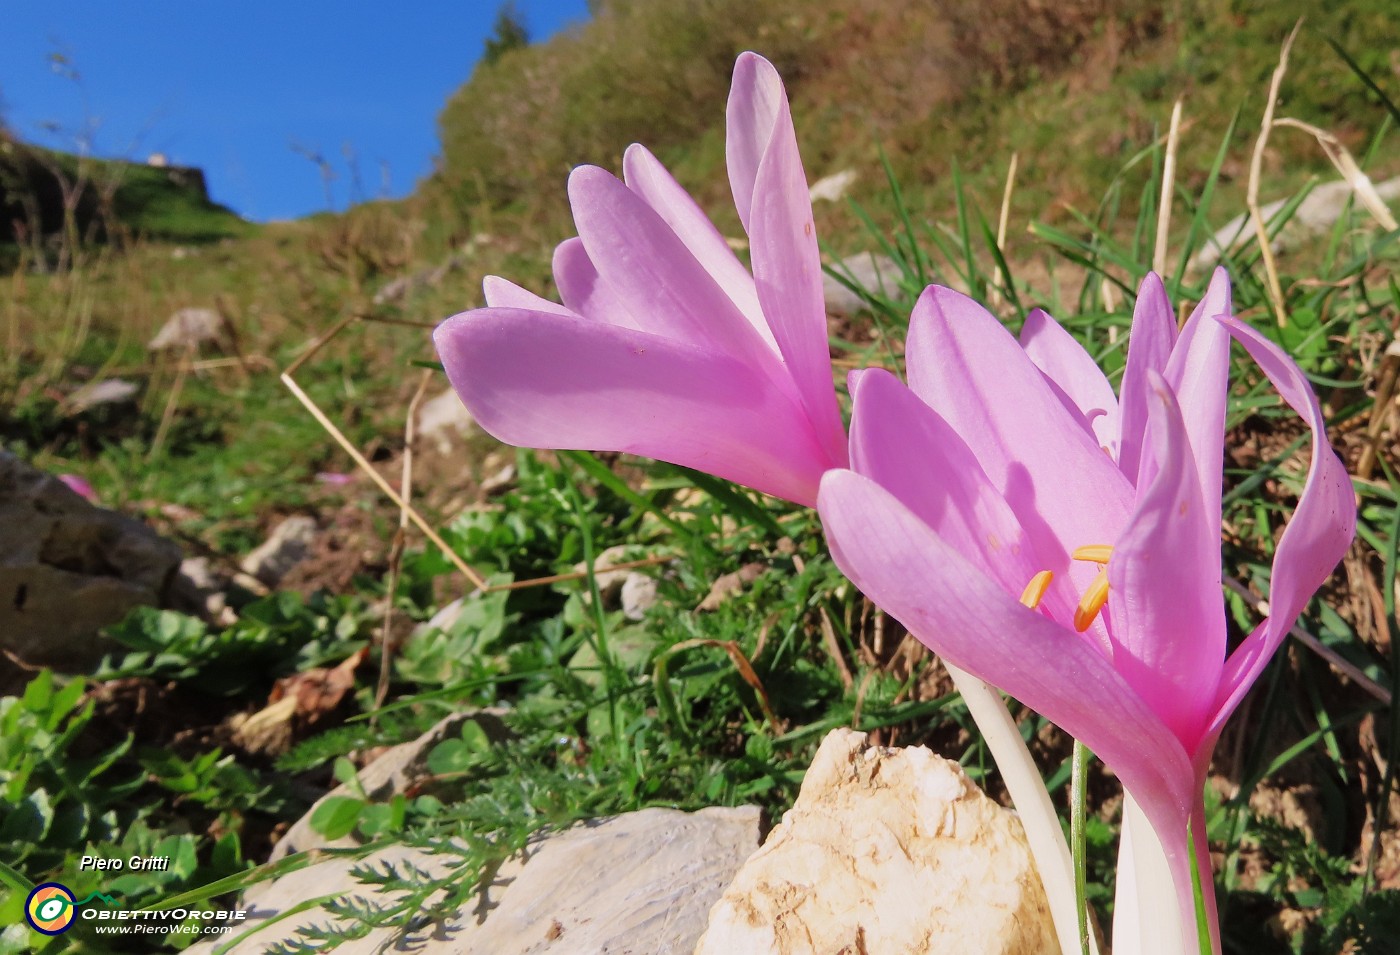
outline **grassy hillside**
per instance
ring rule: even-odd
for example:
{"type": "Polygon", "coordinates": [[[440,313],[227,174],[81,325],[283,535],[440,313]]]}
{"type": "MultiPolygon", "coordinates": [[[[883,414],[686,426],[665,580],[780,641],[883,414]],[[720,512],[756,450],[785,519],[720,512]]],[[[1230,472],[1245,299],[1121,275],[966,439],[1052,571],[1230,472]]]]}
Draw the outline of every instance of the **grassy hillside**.
{"type": "Polygon", "coordinates": [[[23,250],[45,265],[52,249],[61,246],[141,237],[160,241],[204,243],[248,234],[252,227],[229,209],[210,200],[201,170],[78,156],[19,142],[0,131],[0,263],[13,261],[23,250]]]}
{"type": "MultiPolygon", "coordinates": [[[[1051,4],[926,2],[854,3],[837,0],[658,0],[605,4],[600,16],[573,34],[481,64],[440,116],[441,169],[423,189],[461,235],[486,227],[504,211],[561,225],[566,170],[584,161],[615,168],[627,143],[643,142],[675,165],[683,181],[717,209],[727,205],[722,165],[722,108],[734,55],[749,48],[768,56],[785,76],[810,178],[851,167],[861,173],[856,197],[878,205],[887,194],[878,168],[882,150],[922,214],[939,219],[953,210],[948,178],[956,161],[977,194],[993,204],[1012,152],[1020,154],[1016,218],[1062,220],[1066,204],[1090,210],[1126,161],[1164,128],[1173,100],[1184,97],[1187,122],[1181,161],[1189,189],[1200,185],[1234,114],[1241,113],[1236,146],[1251,138],[1280,42],[1297,19],[1307,16],[1282,106],[1285,114],[1329,128],[1355,149],[1379,119],[1378,102],[1350,75],[1323,39],[1332,37],[1374,76],[1394,76],[1391,54],[1400,44],[1400,24],[1386,0],[1346,3],[1192,0],[1167,5],[1111,0],[1051,4]]],[[[1265,171],[1275,189],[1294,187],[1311,173],[1327,175],[1327,160],[1305,135],[1277,135],[1265,171]]],[[[1225,170],[1223,199],[1239,201],[1243,169],[1235,158],[1225,170]]],[[[834,237],[847,232],[841,210],[828,208],[834,237]]]]}

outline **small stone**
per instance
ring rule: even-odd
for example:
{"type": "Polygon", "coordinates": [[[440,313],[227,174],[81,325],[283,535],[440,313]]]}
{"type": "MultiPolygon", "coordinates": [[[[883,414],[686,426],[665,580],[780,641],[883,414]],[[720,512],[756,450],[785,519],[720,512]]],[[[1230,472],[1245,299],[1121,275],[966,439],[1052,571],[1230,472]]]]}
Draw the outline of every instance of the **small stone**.
{"type": "Polygon", "coordinates": [[[83,386],[68,396],[63,405],[65,411],[70,414],[78,414],[103,405],[120,404],[133,400],[140,388],[133,382],[122,379],[104,379],[83,386]]]}
{"type": "Polygon", "coordinates": [[[450,388],[422,403],[418,409],[417,433],[424,440],[433,444],[442,455],[451,454],[455,448],[460,447],[464,440],[477,430],[475,422],[455,392],[450,388]]]}
{"type": "Polygon", "coordinates": [[[820,201],[837,201],[843,198],[858,177],[856,171],[852,169],[846,169],[822,178],[812,185],[809,190],[810,199],[813,203],[820,201]]]}
{"type": "MultiPolygon", "coordinates": [[[[1347,201],[1357,194],[1355,205],[1360,215],[1370,218],[1353,184],[1347,180],[1338,180],[1318,186],[1310,191],[1287,224],[1272,237],[1271,248],[1278,253],[1296,245],[1308,236],[1320,234],[1332,228],[1345,209],[1347,201]]],[[[1191,262],[1192,268],[1199,273],[1208,270],[1219,262],[1225,250],[1241,247],[1257,241],[1249,214],[1241,213],[1206,240],[1191,262]]],[[[1400,198],[1400,176],[1373,185],[1375,197],[1383,203],[1400,198]]],[[[1266,224],[1287,205],[1288,200],[1276,200],[1261,207],[1260,213],[1266,224]]]]}
{"type": "MultiPolygon", "coordinates": [[[[639,558],[636,548],[630,545],[615,545],[600,552],[594,559],[594,578],[603,601],[604,606],[615,606],[621,589],[631,571],[625,570],[611,570],[613,566],[631,561],[639,558]]],[[[573,568],[574,572],[582,574],[586,569],[584,562],[577,562],[573,568]]]]}
{"type": "Polygon", "coordinates": [[[516,468],[514,463],[506,463],[482,480],[480,486],[482,493],[488,496],[502,493],[510,488],[514,483],[516,475],[516,468]]]}
{"type": "Polygon", "coordinates": [[[170,588],[169,603],[172,608],[200,617],[207,622],[229,625],[237,619],[227,604],[226,586],[227,582],[214,572],[211,562],[208,557],[194,557],[183,560],[170,588]]]}
{"type": "Polygon", "coordinates": [[[302,515],[295,515],[287,518],[277,525],[264,543],[244,558],[240,565],[241,569],[269,587],[274,587],[298,563],[310,556],[317,532],[315,519],[302,515]]]}
{"type": "Polygon", "coordinates": [[[624,615],[628,620],[641,621],[657,601],[657,584],[655,579],[644,574],[633,572],[628,572],[621,589],[621,603],[624,615]]]}
{"type": "Polygon", "coordinates": [[[903,749],[868,747],[865,734],[840,729],[828,734],[804,780],[797,802],[744,866],[714,908],[694,955],[814,955],[831,952],[907,953],[911,955],[963,952],[985,955],[1048,955],[1059,951],[1048,905],[1018,818],[983,795],[955,764],[921,747],[903,749]]]}
{"type": "MultiPolygon", "coordinates": [[[[371,800],[383,801],[430,777],[427,760],[433,748],[448,739],[460,736],[463,723],[475,721],[492,742],[502,742],[512,735],[500,718],[505,710],[486,709],[453,714],[441,720],[414,740],[390,747],[357,773],[358,785],[371,800]]],[[[310,820],[316,809],[331,797],[350,795],[350,787],[341,784],[323,796],[277,841],[269,858],[274,861],[292,853],[314,848],[337,847],[352,847],[360,843],[350,835],[331,842],[311,827],[310,820]]]]}
{"type": "MultiPolygon", "coordinates": [[[[709,612],[715,610],[731,597],[742,592],[745,586],[761,575],[766,568],[765,563],[751,562],[743,566],[737,571],[723,575],[715,580],[706,596],[696,608],[697,612],[709,612]]],[[[783,539],[791,546],[793,542],[787,538],[783,539]]]]}
{"type": "Polygon", "coordinates": [[[149,351],[162,351],[180,349],[195,349],[206,343],[224,344],[228,334],[225,319],[216,309],[205,307],[190,307],[178,310],[170,317],[147,346],[149,351]]]}
{"type": "MultiPolygon", "coordinates": [[[[865,252],[832,263],[832,271],[853,282],[856,286],[886,298],[898,299],[902,294],[899,283],[903,273],[898,264],[888,256],[865,252]]],[[[851,316],[870,310],[866,301],[830,274],[824,272],[822,279],[826,310],[830,315],[851,316]]]]}

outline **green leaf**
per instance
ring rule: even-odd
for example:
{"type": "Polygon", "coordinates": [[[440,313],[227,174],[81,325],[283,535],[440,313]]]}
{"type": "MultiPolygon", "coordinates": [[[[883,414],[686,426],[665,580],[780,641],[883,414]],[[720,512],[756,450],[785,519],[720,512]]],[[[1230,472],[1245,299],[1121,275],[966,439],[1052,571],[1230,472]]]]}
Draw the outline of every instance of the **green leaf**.
{"type": "Polygon", "coordinates": [[[29,793],[17,804],[5,811],[0,826],[0,841],[13,842],[40,843],[48,836],[54,819],[54,805],[45,789],[39,788],[29,793]]]}
{"type": "Polygon", "coordinates": [[[329,796],[312,812],[310,820],[311,828],[329,840],[338,840],[353,831],[365,806],[362,800],[347,796],[329,796]]]}

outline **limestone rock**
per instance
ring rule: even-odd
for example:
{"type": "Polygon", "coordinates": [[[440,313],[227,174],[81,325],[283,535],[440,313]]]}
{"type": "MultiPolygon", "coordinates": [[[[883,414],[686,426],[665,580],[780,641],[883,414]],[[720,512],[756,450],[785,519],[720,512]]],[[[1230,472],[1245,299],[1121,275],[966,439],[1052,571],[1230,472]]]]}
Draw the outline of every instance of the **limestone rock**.
{"type": "MultiPolygon", "coordinates": [[[[420,955],[477,952],[495,955],[625,955],[688,955],[704,928],[706,914],[742,862],[759,844],[761,813],[755,806],[730,809],[712,808],[693,813],[654,808],[584,823],[565,831],[536,837],[521,855],[510,858],[494,873],[484,895],[471,899],[463,909],[444,921],[383,927],[336,950],[345,955],[369,955],[392,951],[412,951],[420,955]]],[[[187,949],[205,955],[250,928],[255,931],[228,950],[233,955],[261,953],[276,941],[291,938],[298,926],[329,923],[326,911],[315,907],[260,929],[259,924],[305,900],[327,896],[355,897],[385,904],[372,887],[359,884],[349,873],[350,867],[409,863],[433,876],[444,876],[462,861],[454,851],[431,854],[395,846],[357,862],[340,859],[324,861],[248,890],[241,905],[250,910],[246,921],[232,933],[187,949]]]]}
{"type": "Polygon", "coordinates": [[[809,190],[810,200],[814,203],[818,201],[837,201],[844,197],[848,190],[858,177],[856,171],[852,169],[847,169],[824,177],[812,185],[809,190]]]}
{"type": "MultiPolygon", "coordinates": [[[[459,736],[463,724],[474,720],[490,740],[499,742],[509,738],[510,732],[501,720],[502,710],[489,709],[449,715],[414,740],[390,747],[358,772],[358,784],[369,797],[381,801],[396,793],[403,793],[414,784],[430,776],[426,761],[432,749],[445,740],[459,736]]],[[[278,841],[270,854],[271,862],[302,850],[330,847],[343,848],[357,846],[359,841],[349,836],[331,842],[311,828],[310,817],[329,797],[351,795],[349,786],[341,785],[322,796],[278,841]]]]}
{"type": "Polygon", "coordinates": [[[68,414],[78,414],[105,405],[123,404],[134,400],[139,391],[139,386],[129,380],[113,378],[100,380],[86,384],[67,396],[62,405],[63,410],[68,414]]]}
{"type": "Polygon", "coordinates": [[[317,526],[313,518],[302,515],[295,515],[285,519],[275,527],[265,542],[244,558],[240,565],[241,569],[269,587],[274,587],[292,568],[310,555],[316,538],[317,526]]]}
{"type": "MultiPolygon", "coordinates": [[[[1338,180],[1315,187],[1297,208],[1292,218],[1272,240],[1271,245],[1274,251],[1283,251],[1309,236],[1325,232],[1335,224],[1355,191],[1350,181],[1338,180]]],[[[1198,272],[1204,272],[1219,262],[1224,250],[1249,244],[1255,240],[1254,228],[1247,213],[1241,213],[1208,239],[1192,260],[1192,267],[1198,272]]],[[[1400,199],[1400,176],[1374,185],[1376,198],[1383,203],[1400,199]]],[[[1259,209],[1266,223],[1286,206],[1288,200],[1278,200],[1264,205],[1259,209]]],[[[1359,197],[1356,203],[1360,215],[1366,215],[1359,197]]]]}
{"type": "Polygon", "coordinates": [[[167,602],[171,608],[199,617],[207,622],[227,627],[236,621],[236,616],[228,605],[227,598],[228,580],[217,572],[208,557],[192,557],[182,561],[169,590],[167,602]]]}
{"type": "Polygon", "coordinates": [[[624,580],[621,590],[621,605],[625,618],[634,621],[644,620],[649,610],[657,603],[657,582],[655,578],[636,572],[629,572],[624,580]]]}
{"type": "MultiPolygon", "coordinates": [[[[901,294],[899,284],[903,272],[894,260],[885,255],[865,252],[832,263],[832,270],[861,288],[888,298],[898,298],[901,294]]],[[[826,310],[830,315],[849,316],[868,310],[868,306],[862,298],[831,275],[824,272],[822,279],[826,310]]]]}
{"type": "Polygon", "coordinates": [[[223,345],[229,335],[224,317],[215,308],[201,307],[188,307],[176,310],[147,345],[149,351],[160,351],[184,349],[196,350],[202,345],[208,343],[223,345]]]}
{"type": "MultiPolygon", "coordinates": [[[[617,606],[620,593],[631,571],[627,569],[613,569],[617,565],[640,559],[647,555],[634,545],[623,544],[608,547],[596,555],[593,564],[595,581],[605,607],[610,608],[617,606]]],[[[572,566],[573,571],[582,574],[586,569],[586,564],[581,561],[572,566]]]]}
{"type": "Polygon", "coordinates": [[[8,453],[0,452],[0,646],[31,665],[52,665],[65,670],[85,669],[99,660],[105,648],[96,636],[100,628],[118,622],[136,605],[160,605],[182,556],[178,546],[132,518],[92,505],[57,478],[28,465],[8,453]]]}
{"type": "Polygon", "coordinates": [[[446,455],[461,445],[463,439],[472,434],[478,427],[454,390],[449,389],[423,402],[419,407],[416,425],[417,433],[424,441],[432,443],[441,454],[446,455]]]}
{"type": "Polygon", "coordinates": [[[975,955],[1044,955],[1059,952],[1047,902],[1017,817],[982,794],[955,764],[921,748],[895,749],[868,747],[865,734],[840,729],[827,736],[806,776],[797,802],[739,873],[714,909],[695,955],[864,952],[898,955],[954,952],[975,955]]]}

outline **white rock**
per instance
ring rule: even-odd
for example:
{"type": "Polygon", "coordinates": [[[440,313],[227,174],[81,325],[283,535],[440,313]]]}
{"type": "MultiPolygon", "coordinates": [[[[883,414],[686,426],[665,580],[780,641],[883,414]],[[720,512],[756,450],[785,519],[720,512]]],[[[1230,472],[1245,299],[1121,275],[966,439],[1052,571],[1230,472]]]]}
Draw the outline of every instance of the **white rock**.
{"type": "Polygon", "coordinates": [[[1059,951],[1043,889],[1034,868],[1019,819],[980,793],[956,764],[921,748],[889,749],[866,746],[866,735],[842,729],[827,736],[804,780],[798,800],[760,849],[747,861],[714,909],[695,955],[834,953],[974,953],[978,955],[1045,955],[1059,951]]]}
{"type": "Polygon", "coordinates": [[[139,386],[130,381],[122,379],[103,379],[83,386],[68,396],[64,402],[64,409],[70,414],[77,414],[105,404],[118,404],[132,400],[139,391],[139,386]]]}
{"type": "Polygon", "coordinates": [[[228,335],[224,318],[216,309],[205,307],[189,307],[175,311],[147,346],[150,351],[160,351],[185,348],[194,349],[205,343],[223,343],[228,335]]]}
{"type": "MultiPolygon", "coordinates": [[[[511,858],[494,872],[484,895],[472,899],[459,913],[443,922],[382,927],[337,949],[343,955],[372,955],[392,951],[412,951],[421,955],[480,953],[492,955],[624,955],[688,955],[704,927],[706,914],[744,859],[758,844],[761,812],[755,806],[730,809],[710,808],[692,814],[658,807],[591,822],[532,840],[524,855],[511,858]]],[[[387,862],[411,864],[435,877],[448,874],[461,861],[454,852],[435,854],[394,846],[357,863],[334,858],[248,890],[242,904],[250,910],[246,922],[232,933],[187,949],[205,955],[250,927],[255,932],[227,950],[234,955],[262,953],[275,942],[293,937],[296,927],[330,922],[324,909],[312,908],[260,929],[259,925],[305,900],[331,895],[385,902],[348,874],[351,867],[387,862]]]]}
{"type": "Polygon", "coordinates": [[[236,621],[236,617],[228,606],[226,590],[228,582],[216,573],[209,558],[203,556],[183,559],[170,588],[169,601],[171,607],[200,617],[208,622],[228,625],[236,621]]]}
{"type": "MultiPolygon", "coordinates": [[[[857,286],[888,298],[898,298],[901,294],[899,283],[902,273],[897,263],[886,255],[865,252],[839,260],[831,268],[838,274],[853,281],[857,286]]],[[[822,278],[826,310],[830,315],[849,316],[868,310],[868,306],[862,298],[831,275],[824,272],[822,278]]]]}
{"type": "MultiPolygon", "coordinates": [[[[641,554],[634,545],[613,545],[597,554],[594,560],[594,578],[603,601],[604,606],[614,606],[621,589],[631,572],[625,569],[621,570],[609,569],[616,565],[639,559],[641,554]]],[[[575,573],[583,573],[586,568],[585,563],[581,561],[572,566],[575,573]]]]}
{"type": "Polygon", "coordinates": [[[837,201],[844,197],[846,193],[859,176],[854,169],[847,169],[822,178],[812,185],[809,190],[810,200],[814,202],[821,201],[837,201]]]}
{"type": "Polygon", "coordinates": [[[454,390],[449,389],[422,403],[419,408],[416,433],[424,440],[433,443],[441,454],[446,455],[461,445],[463,439],[471,435],[478,427],[454,390]]]}
{"type": "MultiPolygon", "coordinates": [[[[1348,180],[1338,180],[1315,187],[1298,207],[1289,222],[1272,240],[1271,247],[1276,251],[1283,251],[1309,236],[1319,234],[1331,228],[1342,214],[1346,202],[1355,192],[1348,180]]],[[[1247,213],[1241,213],[1208,239],[1192,260],[1191,265],[1198,272],[1204,272],[1219,262],[1224,250],[1254,242],[1254,228],[1247,213]]],[[[1374,185],[1377,197],[1385,203],[1400,198],[1400,176],[1374,185]]],[[[1278,200],[1261,206],[1260,212],[1266,223],[1288,204],[1285,200],[1278,200]]],[[[1369,218],[1358,198],[1355,204],[1361,215],[1369,218]]]]}
{"type": "Polygon", "coordinates": [[[482,493],[489,496],[505,492],[514,484],[516,476],[516,468],[514,463],[505,463],[501,467],[482,479],[480,487],[482,493]]]}
{"type": "Polygon", "coordinates": [[[654,578],[637,572],[628,572],[621,589],[621,603],[624,615],[628,619],[635,621],[643,620],[650,609],[657,602],[657,583],[654,578]]]}
{"type": "MultiPolygon", "coordinates": [[[[357,779],[360,788],[373,799],[384,801],[394,794],[403,792],[431,775],[427,767],[427,759],[433,747],[450,738],[460,737],[463,723],[475,721],[493,742],[502,742],[511,735],[501,718],[505,710],[495,708],[453,714],[443,718],[414,740],[390,747],[358,772],[357,779]]],[[[330,797],[352,794],[349,786],[339,785],[321,797],[297,822],[293,823],[272,848],[270,862],[293,853],[315,848],[352,848],[360,843],[350,835],[331,842],[310,826],[311,815],[330,797]]]]}
{"type": "Polygon", "coordinates": [[[274,528],[266,541],[243,559],[239,565],[242,570],[272,588],[298,563],[310,555],[316,538],[317,526],[313,518],[302,515],[294,515],[285,519],[274,528]]]}

